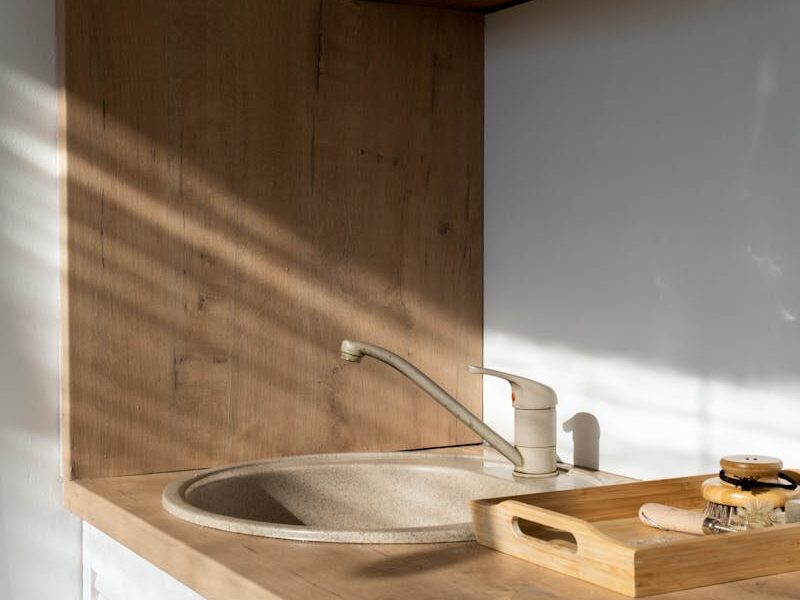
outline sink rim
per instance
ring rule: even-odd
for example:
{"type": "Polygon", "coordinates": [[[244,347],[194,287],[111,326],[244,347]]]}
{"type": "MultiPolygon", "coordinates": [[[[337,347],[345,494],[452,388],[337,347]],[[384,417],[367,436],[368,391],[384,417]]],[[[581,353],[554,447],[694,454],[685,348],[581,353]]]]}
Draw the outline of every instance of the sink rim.
{"type": "Polygon", "coordinates": [[[421,467],[425,463],[479,473],[488,476],[511,481],[519,481],[513,474],[513,465],[504,459],[496,459],[480,455],[458,454],[430,451],[406,451],[402,452],[379,452],[312,454],[253,461],[209,469],[167,485],[162,494],[162,506],[167,512],[187,522],[224,531],[288,540],[330,543],[418,543],[422,541],[429,543],[456,542],[474,540],[471,522],[401,528],[361,529],[339,529],[283,524],[268,521],[252,520],[216,513],[194,506],[186,500],[185,493],[204,480],[208,483],[225,478],[226,473],[236,470],[237,476],[259,471],[266,464],[273,470],[307,465],[323,467],[334,464],[383,463],[408,464],[421,467]],[[490,466],[494,472],[487,471],[486,466],[490,466]]]}

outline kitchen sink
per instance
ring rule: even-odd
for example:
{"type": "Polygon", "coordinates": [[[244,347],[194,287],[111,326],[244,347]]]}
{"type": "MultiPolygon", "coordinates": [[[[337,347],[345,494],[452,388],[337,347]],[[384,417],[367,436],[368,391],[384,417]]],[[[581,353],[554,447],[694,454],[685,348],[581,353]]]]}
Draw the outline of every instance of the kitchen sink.
{"type": "Polygon", "coordinates": [[[518,477],[513,474],[513,466],[493,451],[487,449],[488,456],[422,452],[325,454],[273,459],[210,470],[170,484],[163,493],[163,507],[174,516],[198,525],[239,533],[292,540],[349,543],[425,543],[473,540],[468,501],[474,499],[593,486],[626,481],[621,477],[561,465],[557,476],[539,479],[518,477]]]}

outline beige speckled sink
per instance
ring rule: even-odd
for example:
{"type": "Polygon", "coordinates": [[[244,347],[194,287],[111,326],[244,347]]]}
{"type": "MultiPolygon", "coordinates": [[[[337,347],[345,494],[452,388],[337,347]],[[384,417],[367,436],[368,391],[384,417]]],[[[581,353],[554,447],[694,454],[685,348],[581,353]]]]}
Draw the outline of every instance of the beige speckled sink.
{"type": "Polygon", "coordinates": [[[212,470],[169,485],[163,493],[163,507],[173,515],[195,524],[239,533],[296,540],[349,543],[424,543],[474,540],[470,522],[468,501],[472,499],[618,483],[623,478],[579,469],[562,470],[558,476],[544,479],[520,479],[512,475],[512,465],[503,459],[429,452],[403,452],[399,453],[359,453],[312,455],[268,460],[212,470]]]}

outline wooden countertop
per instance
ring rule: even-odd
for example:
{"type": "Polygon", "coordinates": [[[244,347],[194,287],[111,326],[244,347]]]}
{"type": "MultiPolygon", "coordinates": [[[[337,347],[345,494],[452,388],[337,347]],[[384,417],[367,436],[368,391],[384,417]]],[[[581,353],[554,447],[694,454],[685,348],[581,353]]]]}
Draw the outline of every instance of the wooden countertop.
{"type": "MultiPolygon", "coordinates": [[[[223,532],[186,523],[168,514],[161,506],[161,493],[167,482],[187,476],[188,472],[168,473],[64,482],[65,504],[71,511],[210,600],[243,600],[329,598],[374,600],[378,599],[477,598],[622,600],[620,595],[482,547],[474,542],[442,544],[397,545],[351,545],[284,541],[223,532]]],[[[800,598],[800,571],[656,596],[660,600],[777,599],[800,598]]]]}

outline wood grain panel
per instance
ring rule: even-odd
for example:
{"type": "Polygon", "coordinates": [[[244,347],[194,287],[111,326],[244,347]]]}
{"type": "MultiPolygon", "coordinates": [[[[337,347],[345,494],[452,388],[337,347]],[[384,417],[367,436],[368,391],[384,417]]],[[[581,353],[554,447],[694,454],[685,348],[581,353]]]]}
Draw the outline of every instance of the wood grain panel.
{"type": "Polygon", "coordinates": [[[421,366],[476,413],[481,413],[481,381],[463,371],[464,364],[482,361],[482,176],[483,16],[466,12],[342,0],[201,1],[197,0],[61,0],[62,139],[66,160],[64,206],[66,229],[64,388],[65,473],[70,477],[95,477],[195,468],[269,456],[330,451],[434,447],[477,441],[475,436],[398,374],[377,363],[343,364],[337,346],[345,336],[387,346],[421,366]]]}

